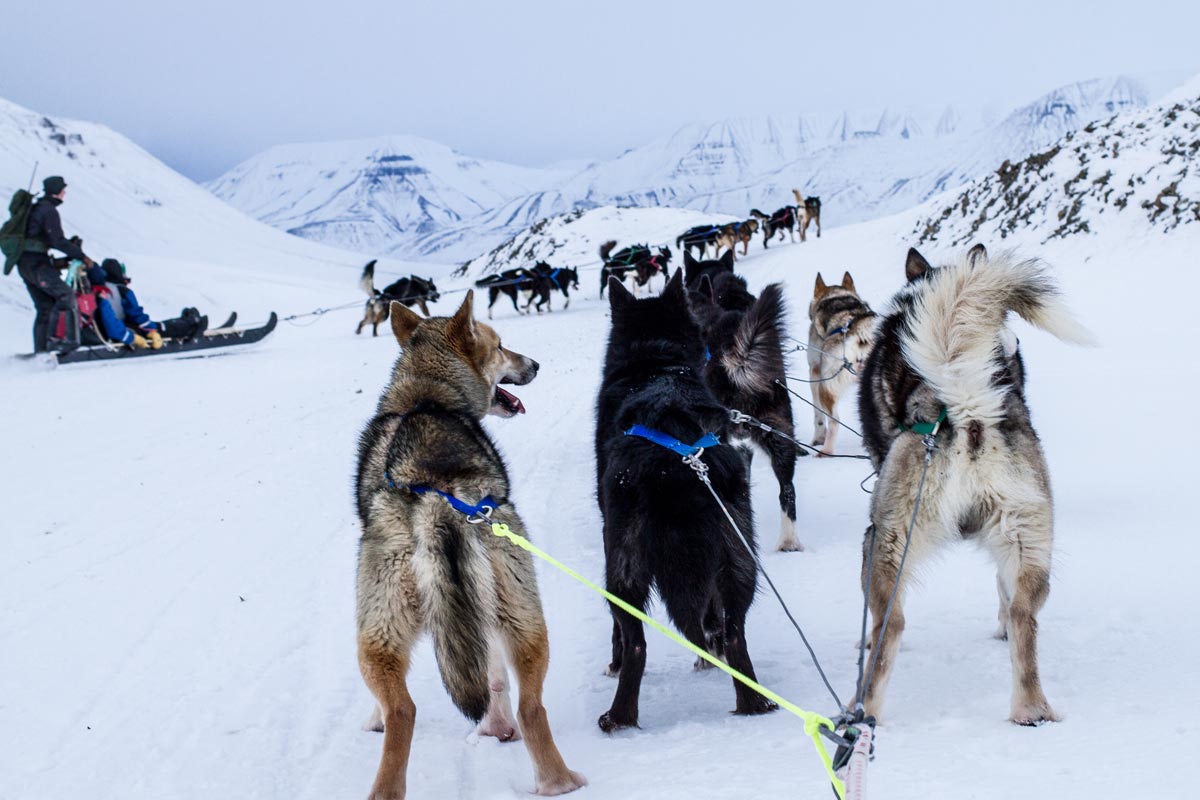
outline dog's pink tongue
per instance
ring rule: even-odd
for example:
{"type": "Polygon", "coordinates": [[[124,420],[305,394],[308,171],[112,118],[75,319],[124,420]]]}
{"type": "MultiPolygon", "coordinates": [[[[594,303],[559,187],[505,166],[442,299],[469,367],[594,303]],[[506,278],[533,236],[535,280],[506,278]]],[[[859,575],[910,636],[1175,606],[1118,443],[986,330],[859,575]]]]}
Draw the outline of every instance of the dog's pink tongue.
{"type": "Polygon", "coordinates": [[[498,386],[495,391],[518,413],[526,413],[526,410],[521,400],[511,393],[498,386]]]}

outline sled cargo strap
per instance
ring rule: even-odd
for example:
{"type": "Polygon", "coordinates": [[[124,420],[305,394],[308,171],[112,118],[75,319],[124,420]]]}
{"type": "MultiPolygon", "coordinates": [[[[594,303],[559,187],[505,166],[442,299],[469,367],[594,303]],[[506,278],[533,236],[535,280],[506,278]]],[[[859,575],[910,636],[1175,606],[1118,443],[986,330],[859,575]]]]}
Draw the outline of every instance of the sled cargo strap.
{"type": "Polygon", "coordinates": [[[623,433],[627,435],[643,438],[670,450],[681,456],[691,456],[700,452],[704,449],[720,445],[720,439],[713,433],[707,433],[693,444],[688,445],[666,434],[639,424],[635,424],[623,433]]]}
{"type": "Polygon", "coordinates": [[[801,719],[804,723],[804,733],[812,739],[814,746],[839,798],[845,798],[845,784],[834,771],[831,757],[822,739],[822,728],[835,732],[834,722],[823,716],[803,709],[771,691],[650,617],[645,613],[597,585],[535,546],[526,538],[512,531],[506,524],[492,522],[491,527],[492,533],[529,552],[602,596],[612,604],[670,639],[754,691],[801,719]]]}

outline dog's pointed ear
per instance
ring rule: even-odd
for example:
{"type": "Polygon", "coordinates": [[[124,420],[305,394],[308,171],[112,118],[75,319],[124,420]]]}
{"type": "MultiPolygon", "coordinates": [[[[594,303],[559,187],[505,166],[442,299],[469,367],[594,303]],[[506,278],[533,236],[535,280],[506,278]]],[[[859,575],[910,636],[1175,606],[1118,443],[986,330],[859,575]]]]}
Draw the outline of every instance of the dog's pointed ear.
{"type": "Polygon", "coordinates": [[[707,274],[701,276],[698,291],[702,298],[709,302],[713,301],[715,297],[715,291],[712,282],[707,274]]]}
{"type": "Polygon", "coordinates": [[[691,256],[690,249],[685,248],[684,253],[684,268],[686,273],[690,274],[694,271],[698,263],[695,258],[691,256]]]}
{"type": "Polygon", "coordinates": [[[732,247],[721,257],[720,262],[723,269],[729,272],[734,272],[734,253],[732,247]]]}
{"type": "Polygon", "coordinates": [[[828,288],[820,272],[818,272],[814,288],[814,297],[818,298],[822,296],[827,292],[828,288]]]}
{"type": "Polygon", "coordinates": [[[967,254],[968,262],[972,267],[981,259],[985,261],[989,258],[985,247],[982,243],[976,243],[967,254]]]}
{"type": "Polygon", "coordinates": [[[475,337],[475,322],[473,314],[473,290],[469,290],[466,295],[460,307],[451,319],[448,329],[447,336],[451,339],[460,339],[466,342],[473,342],[475,337]]]}
{"type": "Polygon", "coordinates": [[[678,268],[667,283],[662,293],[662,297],[677,300],[683,303],[686,299],[683,284],[683,271],[678,268]]]}
{"type": "Polygon", "coordinates": [[[389,309],[392,330],[399,344],[403,347],[407,345],[417,327],[424,320],[419,315],[397,301],[391,301],[389,309]]]}
{"type": "Polygon", "coordinates": [[[911,282],[920,278],[933,269],[927,260],[914,248],[910,248],[907,255],[905,269],[907,281],[911,282]]]}
{"type": "Polygon", "coordinates": [[[846,271],[841,282],[841,287],[851,292],[856,292],[855,286],[852,277],[848,271],[846,271]]]}
{"type": "Polygon", "coordinates": [[[632,306],[636,301],[634,297],[625,286],[623,282],[614,275],[610,275],[608,279],[608,285],[610,304],[610,308],[614,316],[619,312],[632,306]]]}

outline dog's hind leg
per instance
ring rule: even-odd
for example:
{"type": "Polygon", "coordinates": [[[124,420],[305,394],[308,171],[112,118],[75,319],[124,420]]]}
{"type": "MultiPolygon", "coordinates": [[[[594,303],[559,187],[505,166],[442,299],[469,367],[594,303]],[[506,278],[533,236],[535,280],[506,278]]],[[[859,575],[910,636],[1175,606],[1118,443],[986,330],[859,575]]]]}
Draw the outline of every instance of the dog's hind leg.
{"type": "MultiPolygon", "coordinates": [[[[718,583],[725,609],[725,623],[724,627],[726,664],[753,680],[758,680],[748,651],[745,633],[745,618],[754,596],[754,566],[748,553],[742,550],[734,556],[732,565],[718,576],[718,583]]],[[[734,679],[736,704],[734,713],[746,715],[764,714],[775,710],[779,706],[734,679]]],[[[749,514],[743,516],[745,532],[749,535],[749,514]]]]}
{"type": "MultiPolygon", "coordinates": [[[[720,598],[718,593],[713,593],[703,619],[702,624],[705,650],[711,655],[724,661],[725,655],[724,622],[724,611],[720,604],[720,598]]],[[[697,671],[715,668],[707,660],[698,657],[693,666],[697,671]]]]}
{"type": "Polygon", "coordinates": [[[492,641],[489,647],[488,674],[489,702],[486,714],[477,727],[477,732],[482,736],[493,736],[502,741],[514,741],[522,738],[513,719],[511,702],[509,694],[508,673],[505,665],[503,648],[500,642],[492,641]]]}
{"type": "Polygon", "coordinates": [[[360,636],[358,650],[360,668],[365,681],[380,705],[384,734],[383,755],[369,800],[394,800],[404,797],[406,792],[406,772],[411,746],[416,708],[406,686],[406,676],[409,666],[408,654],[378,641],[373,641],[360,636]]]}
{"type": "Polygon", "coordinates": [[[364,319],[360,321],[355,331],[356,335],[360,334],[362,329],[367,323],[367,319],[365,316],[364,319]]]}
{"type": "Polygon", "coordinates": [[[1006,641],[1008,637],[1009,608],[1011,604],[1011,597],[1009,594],[1002,575],[998,572],[996,578],[997,588],[999,603],[997,615],[998,623],[998,627],[992,638],[1002,641],[1006,641]]]}
{"type": "Polygon", "coordinates": [[[795,533],[796,511],[796,497],[794,483],[795,467],[797,455],[795,446],[779,437],[769,436],[759,443],[766,449],[770,457],[773,471],[779,485],[779,500],[781,511],[781,533],[775,549],[784,552],[796,552],[805,549],[795,533]]]}
{"type": "Polygon", "coordinates": [[[834,415],[837,402],[837,397],[826,383],[816,385],[816,396],[817,406],[822,410],[813,412],[823,419],[824,425],[818,430],[823,430],[823,434],[819,454],[828,456],[834,454],[835,441],[839,423],[834,415]]]}
{"type": "MultiPolygon", "coordinates": [[[[646,662],[646,642],[642,623],[610,603],[610,610],[620,630],[622,645],[622,656],[617,688],[610,708],[598,720],[599,727],[606,733],[628,727],[636,727],[638,723],[638,703],[641,683],[646,662]]],[[[611,575],[607,585],[608,591],[636,608],[644,610],[649,598],[649,587],[647,583],[635,584],[613,580],[611,575]]]]}
{"type": "Polygon", "coordinates": [[[586,785],[586,778],[567,767],[553,739],[542,697],[543,688],[549,661],[549,648],[546,627],[534,583],[532,564],[528,563],[523,585],[506,585],[515,575],[497,574],[501,613],[498,618],[518,684],[518,716],[521,732],[535,769],[535,792],[539,795],[555,795],[564,794],[586,785]]]}
{"type": "MultiPolygon", "coordinates": [[[[873,624],[869,639],[874,667],[865,697],[861,699],[865,706],[866,714],[879,718],[887,686],[905,625],[903,606],[905,583],[903,576],[897,575],[905,536],[903,523],[891,528],[875,522],[876,536],[870,576],[866,574],[866,547],[864,553],[862,579],[867,596],[873,624]],[[883,619],[898,577],[900,584],[886,630],[883,629],[883,619]]],[[[906,564],[906,571],[910,571],[911,564],[906,564]]],[[[914,537],[919,536],[920,531],[914,531],[914,537]]]]}
{"type": "Polygon", "coordinates": [[[1010,719],[1019,725],[1033,725],[1059,719],[1045,697],[1041,684],[1037,656],[1037,615],[1047,599],[1050,589],[1049,579],[1051,534],[1051,513],[1049,502],[1001,512],[998,528],[990,533],[987,540],[999,563],[999,576],[1004,589],[1011,599],[1007,616],[1007,630],[1013,673],[1012,705],[1010,719]]]}
{"type": "Polygon", "coordinates": [[[620,624],[614,613],[613,618],[612,645],[612,659],[605,669],[604,674],[609,677],[617,677],[621,671],[623,659],[623,645],[622,634],[620,624]]]}

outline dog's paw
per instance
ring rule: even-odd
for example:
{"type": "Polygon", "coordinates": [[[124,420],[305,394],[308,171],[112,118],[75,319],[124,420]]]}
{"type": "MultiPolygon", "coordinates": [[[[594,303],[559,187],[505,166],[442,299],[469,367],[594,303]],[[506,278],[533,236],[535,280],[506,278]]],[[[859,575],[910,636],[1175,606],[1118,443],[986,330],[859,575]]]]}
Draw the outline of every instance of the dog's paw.
{"type": "Polygon", "coordinates": [[[587,779],[581,774],[567,769],[567,774],[560,777],[538,781],[535,794],[542,796],[554,796],[568,793],[587,785],[587,779]]]}
{"type": "Polygon", "coordinates": [[[362,730],[369,732],[376,732],[380,733],[384,732],[385,728],[380,707],[377,704],[373,709],[371,716],[363,723],[362,730]]]}
{"type": "Polygon", "coordinates": [[[606,665],[603,671],[603,674],[608,677],[613,678],[618,677],[620,673],[620,666],[611,663],[606,665]]]}
{"type": "Polygon", "coordinates": [[[637,727],[637,721],[636,717],[630,720],[623,719],[610,709],[599,717],[598,724],[601,730],[606,733],[612,733],[624,729],[637,727]]]}
{"type": "Polygon", "coordinates": [[[744,700],[740,698],[734,713],[738,715],[757,715],[769,713],[777,710],[780,707],[775,703],[760,695],[754,694],[751,698],[744,700]]]}
{"type": "Polygon", "coordinates": [[[992,638],[993,638],[999,641],[1008,641],[1007,627],[1000,627],[992,634],[992,638]]]}
{"type": "Polygon", "coordinates": [[[1021,726],[1036,727],[1048,722],[1057,722],[1061,719],[1053,710],[1046,700],[1038,702],[1019,704],[1014,706],[1010,719],[1014,723],[1021,726]]]}
{"type": "Polygon", "coordinates": [[[480,736],[488,736],[497,738],[500,742],[508,742],[519,741],[522,737],[515,724],[510,720],[503,718],[491,719],[486,717],[477,726],[476,733],[480,736]]]}
{"type": "Polygon", "coordinates": [[[776,546],[776,550],[780,552],[803,552],[805,548],[799,540],[794,538],[781,539],[776,546]]]}
{"type": "MultiPolygon", "coordinates": [[[[712,663],[702,658],[697,657],[693,665],[693,671],[700,672],[716,668],[712,663]]],[[[715,657],[720,658],[720,656],[716,656],[715,657]]]]}

